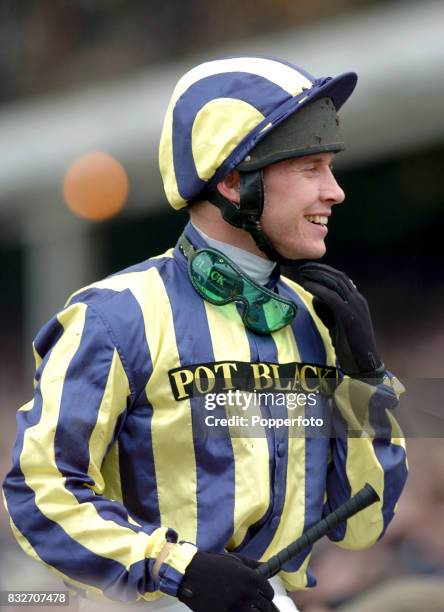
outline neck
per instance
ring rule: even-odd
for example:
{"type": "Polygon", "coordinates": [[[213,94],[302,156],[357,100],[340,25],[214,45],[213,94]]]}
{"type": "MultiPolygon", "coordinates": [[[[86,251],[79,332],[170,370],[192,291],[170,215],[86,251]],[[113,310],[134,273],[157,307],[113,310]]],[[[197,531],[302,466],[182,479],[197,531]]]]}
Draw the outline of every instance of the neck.
{"type": "Polygon", "coordinates": [[[222,252],[228,257],[252,280],[261,285],[266,285],[270,278],[272,272],[276,265],[276,263],[269,260],[233,243],[224,241],[209,235],[192,220],[193,226],[201,235],[210,247],[214,248],[222,252]]]}
{"type": "Polygon", "coordinates": [[[221,215],[220,210],[211,204],[206,202],[202,202],[195,205],[190,212],[191,221],[194,227],[214,239],[229,245],[239,248],[265,260],[270,261],[265,254],[257,246],[251,235],[246,231],[240,228],[235,227],[226,222],[221,215]]]}

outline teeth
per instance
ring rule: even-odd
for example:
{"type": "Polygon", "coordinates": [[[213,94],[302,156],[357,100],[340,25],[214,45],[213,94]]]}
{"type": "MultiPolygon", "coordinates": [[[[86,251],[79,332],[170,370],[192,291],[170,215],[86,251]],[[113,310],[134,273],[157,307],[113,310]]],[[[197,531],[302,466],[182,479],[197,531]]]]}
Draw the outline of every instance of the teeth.
{"type": "Polygon", "coordinates": [[[305,217],[308,221],[319,224],[326,225],[328,224],[328,217],[326,216],[312,215],[308,215],[305,217]]]}

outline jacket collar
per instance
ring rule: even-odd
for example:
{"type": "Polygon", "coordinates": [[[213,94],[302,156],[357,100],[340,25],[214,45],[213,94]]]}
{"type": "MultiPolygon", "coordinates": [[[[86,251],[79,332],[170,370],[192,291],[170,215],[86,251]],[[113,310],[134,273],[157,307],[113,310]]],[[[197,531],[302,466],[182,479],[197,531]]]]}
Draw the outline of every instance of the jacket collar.
{"type": "MultiPolygon", "coordinates": [[[[207,247],[211,248],[200,234],[196,230],[189,220],[184,229],[185,236],[189,240],[196,250],[207,247]]],[[[268,289],[274,289],[280,278],[280,267],[278,263],[272,271],[269,281],[265,286],[268,289]]],[[[187,268],[187,262],[186,258],[179,247],[178,243],[176,243],[173,254],[176,260],[182,268],[187,268]]]]}

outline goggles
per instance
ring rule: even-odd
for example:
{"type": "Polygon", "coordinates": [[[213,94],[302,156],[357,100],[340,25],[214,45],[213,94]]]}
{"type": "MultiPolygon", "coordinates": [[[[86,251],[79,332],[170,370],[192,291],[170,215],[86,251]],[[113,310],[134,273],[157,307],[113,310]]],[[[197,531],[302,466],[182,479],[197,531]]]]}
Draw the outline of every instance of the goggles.
{"type": "Polygon", "coordinates": [[[179,246],[184,254],[188,261],[188,274],[193,287],[203,299],[215,305],[223,305],[233,302],[240,304],[243,323],[249,329],[257,333],[266,335],[278,331],[290,323],[296,315],[297,307],[293,302],[282,298],[275,293],[257,284],[246,276],[231,260],[218,250],[208,247],[195,250],[183,233],[179,240],[179,246]]]}

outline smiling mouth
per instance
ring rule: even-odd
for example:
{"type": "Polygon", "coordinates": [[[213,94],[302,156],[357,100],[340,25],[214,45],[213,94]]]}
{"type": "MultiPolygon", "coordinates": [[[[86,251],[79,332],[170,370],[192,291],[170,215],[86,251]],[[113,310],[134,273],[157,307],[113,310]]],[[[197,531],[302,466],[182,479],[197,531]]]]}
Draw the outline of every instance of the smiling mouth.
{"type": "Polygon", "coordinates": [[[308,221],[316,225],[326,226],[328,223],[328,218],[327,216],[313,215],[308,215],[304,218],[308,221]]]}

